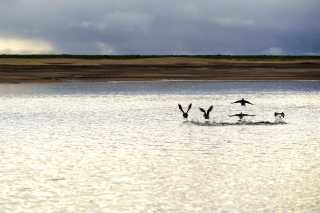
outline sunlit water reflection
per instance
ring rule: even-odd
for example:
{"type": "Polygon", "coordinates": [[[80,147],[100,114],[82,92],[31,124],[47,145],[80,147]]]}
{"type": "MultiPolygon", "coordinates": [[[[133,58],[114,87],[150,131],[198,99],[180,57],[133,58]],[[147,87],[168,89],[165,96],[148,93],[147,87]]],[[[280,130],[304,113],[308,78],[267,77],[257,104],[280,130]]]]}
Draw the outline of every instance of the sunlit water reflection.
{"type": "Polygon", "coordinates": [[[54,84],[0,84],[0,136],[0,212],[185,212],[320,212],[320,150],[319,146],[320,114],[319,105],[320,81],[268,82],[216,82],[212,81],[194,82],[167,81],[159,82],[62,83],[54,84]],[[184,109],[192,102],[193,106],[189,113],[188,121],[184,121],[177,105],[181,103],[184,109]],[[207,108],[214,105],[209,122],[205,122],[198,107],[207,108]],[[237,117],[227,116],[241,112],[257,115],[239,122],[237,117]],[[244,98],[255,104],[244,107],[229,103],[244,98]],[[275,121],[274,112],[284,112],[286,116],[282,121],[275,121]]]}

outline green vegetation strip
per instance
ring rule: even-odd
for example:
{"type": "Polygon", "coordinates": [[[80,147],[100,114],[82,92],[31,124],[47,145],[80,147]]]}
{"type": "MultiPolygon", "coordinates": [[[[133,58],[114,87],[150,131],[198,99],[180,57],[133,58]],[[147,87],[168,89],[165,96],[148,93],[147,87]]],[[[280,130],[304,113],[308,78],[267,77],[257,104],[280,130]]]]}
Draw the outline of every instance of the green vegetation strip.
{"type": "Polygon", "coordinates": [[[83,59],[103,59],[126,60],[135,59],[152,58],[175,57],[195,58],[216,59],[244,60],[250,60],[254,61],[265,60],[279,60],[284,61],[305,60],[320,60],[320,56],[297,56],[283,55],[279,56],[263,55],[74,55],[68,54],[56,55],[52,54],[52,55],[47,54],[41,55],[35,54],[29,55],[7,54],[1,54],[0,58],[20,58],[37,59],[60,58],[83,59]]]}

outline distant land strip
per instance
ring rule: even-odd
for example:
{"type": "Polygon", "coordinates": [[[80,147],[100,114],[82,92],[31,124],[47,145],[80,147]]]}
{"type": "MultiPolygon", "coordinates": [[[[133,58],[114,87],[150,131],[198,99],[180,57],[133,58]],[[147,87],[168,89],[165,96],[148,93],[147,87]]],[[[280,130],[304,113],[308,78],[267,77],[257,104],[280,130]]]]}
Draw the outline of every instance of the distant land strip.
{"type": "Polygon", "coordinates": [[[320,80],[320,56],[225,56],[221,55],[205,56],[146,56],[132,55],[124,56],[60,55],[0,55],[0,82],[5,83],[16,82],[50,82],[91,81],[95,82],[122,81],[171,80],[320,80]]]}
{"type": "Polygon", "coordinates": [[[61,58],[80,59],[103,59],[126,60],[134,59],[153,58],[162,58],[175,57],[194,58],[217,59],[243,60],[281,60],[285,61],[298,60],[320,60],[320,56],[316,55],[223,55],[219,54],[215,55],[141,55],[137,54],[127,55],[84,55],[62,54],[32,54],[28,55],[12,54],[1,54],[0,58],[6,58],[39,59],[61,58]]]}

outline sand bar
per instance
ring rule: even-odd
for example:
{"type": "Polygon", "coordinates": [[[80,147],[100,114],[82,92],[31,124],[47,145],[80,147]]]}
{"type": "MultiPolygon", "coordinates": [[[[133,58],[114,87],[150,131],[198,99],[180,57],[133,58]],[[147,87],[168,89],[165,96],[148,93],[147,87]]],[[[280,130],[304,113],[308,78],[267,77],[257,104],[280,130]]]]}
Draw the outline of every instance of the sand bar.
{"type": "Polygon", "coordinates": [[[173,79],[174,80],[320,80],[320,60],[294,60],[290,61],[270,60],[253,61],[245,60],[213,59],[176,57],[168,57],[166,58],[152,58],[125,60],[95,59],[50,58],[46,59],[10,58],[0,58],[0,82],[41,82],[96,81],[100,82],[109,81],[132,81],[173,79]]]}

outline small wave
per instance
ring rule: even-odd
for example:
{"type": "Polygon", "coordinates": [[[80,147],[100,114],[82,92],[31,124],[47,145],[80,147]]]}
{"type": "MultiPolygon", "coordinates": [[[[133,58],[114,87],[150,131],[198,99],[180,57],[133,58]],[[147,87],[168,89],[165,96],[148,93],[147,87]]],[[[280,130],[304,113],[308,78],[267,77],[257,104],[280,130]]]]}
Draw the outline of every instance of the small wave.
{"type": "Polygon", "coordinates": [[[184,121],[184,123],[187,123],[199,126],[236,126],[249,125],[253,126],[262,125],[283,125],[288,123],[281,121],[269,122],[271,121],[261,121],[257,122],[247,121],[239,121],[234,123],[230,122],[218,122],[212,121],[214,122],[207,121],[203,122],[195,121],[191,120],[193,121],[184,121]]]}

